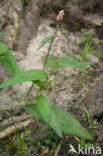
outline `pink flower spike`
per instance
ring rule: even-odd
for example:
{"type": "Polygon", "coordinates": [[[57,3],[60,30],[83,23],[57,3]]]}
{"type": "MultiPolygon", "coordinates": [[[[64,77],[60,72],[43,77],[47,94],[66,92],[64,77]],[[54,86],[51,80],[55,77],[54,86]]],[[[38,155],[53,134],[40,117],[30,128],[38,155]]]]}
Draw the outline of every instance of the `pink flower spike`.
{"type": "Polygon", "coordinates": [[[58,21],[63,19],[64,14],[64,10],[61,10],[58,15],[57,18],[58,21]]]}
{"type": "Polygon", "coordinates": [[[56,37],[55,39],[55,43],[58,43],[59,39],[59,37],[56,37]]]}

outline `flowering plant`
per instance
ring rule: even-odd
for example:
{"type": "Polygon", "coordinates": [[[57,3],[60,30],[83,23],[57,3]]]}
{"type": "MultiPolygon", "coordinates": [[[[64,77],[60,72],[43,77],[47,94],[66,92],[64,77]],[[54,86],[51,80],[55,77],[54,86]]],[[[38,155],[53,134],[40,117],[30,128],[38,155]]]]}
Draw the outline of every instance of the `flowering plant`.
{"type": "MultiPolygon", "coordinates": [[[[52,36],[47,37],[42,41],[40,46],[37,50],[41,48],[46,44],[50,42],[42,70],[38,69],[34,69],[23,72],[20,72],[19,68],[16,61],[14,57],[9,49],[4,43],[0,42],[0,60],[8,70],[11,74],[11,76],[5,81],[1,84],[0,83],[0,88],[4,88],[14,84],[18,84],[23,83],[28,81],[32,81],[32,84],[26,93],[23,99],[19,105],[13,106],[10,109],[16,107],[24,107],[26,111],[30,114],[35,118],[43,123],[48,125],[53,129],[54,129],[57,134],[58,134],[61,138],[63,133],[72,135],[77,136],[85,140],[86,139],[92,140],[93,139],[91,135],[89,134],[85,128],[83,128],[79,122],[67,112],[60,108],[56,106],[52,106],[45,96],[43,96],[44,89],[45,91],[49,85],[50,86],[53,81],[54,80],[50,80],[51,77],[54,71],[62,67],[68,67],[83,68],[91,64],[87,62],[80,62],[73,60],[68,59],[70,58],[64,57],[60,57],[61,51],[58,47],[59,38],[57,36],[57,32],[59,28],[60,21],[62,20],[64,15],[64,11],[62,10],[58,13],[57,20],[57,24],[56,29],[52,36]],[[27,100],[27,98],[31,91],[34,86],[35,85],[39,86],[40,90],[40,91],[37,96],[27,100]],[[52,48],[53,42],[55,46],[54,52],[55,50],[56,55],[50,54],[52,48]],[[49,72],[46,72],[47,67],[48,68],[51,67],[49,72]],[[35,98],[36,102],[31,104],[32,101],[33,103],[35,98]]],[[[3,108],[5,110],[10,108],[3,108]]],[[[0,111],[3,111],[2,108],[0,111]]]]}

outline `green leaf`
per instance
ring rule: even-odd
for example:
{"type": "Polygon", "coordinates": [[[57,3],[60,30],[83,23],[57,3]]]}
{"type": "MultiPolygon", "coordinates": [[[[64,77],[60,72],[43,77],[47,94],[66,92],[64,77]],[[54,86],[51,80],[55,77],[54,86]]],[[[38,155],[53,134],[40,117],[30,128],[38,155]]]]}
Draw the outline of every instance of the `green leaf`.
{"type": "Polygon", "coordinates": [[[52,108],[52,107],[48,101],[44,96],[40,95],[41,96],[37,96],[36,99],[37,107],[40,114],[42,118],[50,127],[54,129],[59,136],[62,137],[62,133],[60,125],[54,112],[52,108]]]}
{"type": "Polygon", "coordinates": [[[64,28],[63,27],[62,32],[65,36],[68,32],[68,30],[64,28]]]}
{"type": "Polygon", "coordinates": [[[16,73],[20,72],[19,68],[15,59],[11,52],[7,46],[8,45],[3,44],[5,43],[0,42],[0,60],[3,64],[8,70],[11,74],[12,75],[16,74],[16,73]]]}
{"type": "Polygon", "coordinates": [[[32,116],[38,120],[42,121],[42,118],[37,108],[37,104],[29,104],[24,107],[27,113],[31,114],[32,116]]]}
{"type": "Polygon", "coordinates": [[[4,43],[0,42],[0,57],[3,56],[5,56],[8,52],[9,49],[8,48],[4,43]]]}
{"type": "Polygon", "coordinates": [[[87,28],[83,28],[82,27],[81,32],[86,32],[87,30],[87,28]]]}
{"type": "Polygon", "coordinates": [[[45,67],[47,68],[54,65],[56,62],[56,57],[52,57],[48,58],[48,59],[46,63],[46,66],[45,67]]]}
{"type": "Polygon", "coordinates": [[[89,134],[85,128],[83,128],[79,122],[67,112],[56,106],[51,106],[53,107],[53,111],[54,110],[58,120],[60,123],[62,130],[65,134],[67,134],[75,136],[86,139],[91,140],[93,140],[93,137],[89,134]]]}
{"type": "Polygon", "coordinates": [[[36,80],[34,81],[32,82],[41,88],[42,88],[42,82],[40,80],[36,80]]]}
{"type": "MultiPolygon", "coordinates": [[[[61,127],[63,133],[79,137],[80,138],[83,140],[89,139],[87,140],[93,140],[93,137],[89,134],[85,128],[83,128],[81,124],[73,117],[67,112],[66,112],[60,108],[56,106],[52,106],[49,108],[51,109],[51,107],[54,111],[56,116],[56,118],[55,120],[54,116],[52,122],[56,120],[56,121],[57,123],[57,120],[61,127]]],[[[44,98],[46,97],[40,96],[36,98],[40,98],[39,101],[37,100],[39,103],[35,104],[30,104],[25,106],[25,110],[34,117],[38,120],[44,123],[46,123],[51,127],[55,130],[53,125],[52,127],[50,123],[48,124],[49,120],[51,117],[51,112],[50,114],[48,113],[52,110],[49,110],[48,107],[48,103],[47,105],[48,101],[44,98]],[[39,106],[39,110],[38,108],[39,106]]]]}
{"type": "Polygon", "coordinates": [[[41,70],[29,70],[24,72],[19,72],[19,73],[15,75],[10,77],[0,85],[0,88],[2,88],[15,84],[20,83],[18,84],[29,81],[41,80],[45,78],[46,77],[46,73],[41,70]]]}
{"type": "MultiPolygon", "coordinates": [[[[86,62],[81,62],[68,59],[70,58],[64,57],[59,57],[58,60],[58,62],[56,66],[57,68],[64,67],[69,67],[67,66],[71,67],[78,68],[83,68],[90,65],[92,63],[86,62]]],[[[48,59],[46,64],[46,68],[51,66],[55,64],[56,62],[56,57],[52,57],[48,59]]]]}
{"type": "Polygon", "coordinates": [[[41,44],[37,50],[37,51],[42,48],[42,47],[53,39],[53,36],[48,36],[50,37],[46,37],[43,41],[42,39],[41,44]]]}
{"type": "Polygon", "coordinates": [[[2,34],[2,32],[0,32],[0,37],[2,34]]]}

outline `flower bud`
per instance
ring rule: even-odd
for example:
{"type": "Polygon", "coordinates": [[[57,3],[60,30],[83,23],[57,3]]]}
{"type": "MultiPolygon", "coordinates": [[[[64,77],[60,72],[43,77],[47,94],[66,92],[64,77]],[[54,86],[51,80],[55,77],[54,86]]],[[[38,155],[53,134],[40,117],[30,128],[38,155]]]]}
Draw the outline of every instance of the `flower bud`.
{"type": "Polygon", "coordinates": [[[56,37],[55,40],[56,45],[59,41],[59,37],[56,37]]]}
{"type": "Polygon", "coordinates": [[[64,15],[64,10],[61,10],[58,15],[57,18],[58,21],[62,20],[64,15]]]}

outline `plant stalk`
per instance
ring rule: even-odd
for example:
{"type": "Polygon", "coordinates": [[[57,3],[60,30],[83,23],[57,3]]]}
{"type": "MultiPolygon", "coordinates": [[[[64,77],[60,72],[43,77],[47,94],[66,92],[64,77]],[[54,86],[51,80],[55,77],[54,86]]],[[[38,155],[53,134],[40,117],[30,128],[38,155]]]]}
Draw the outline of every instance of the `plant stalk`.
{"type": "Polygon", "coordinates": [[[57,33],[59,26],[59,21],[57,21],[56,28],[56,29],[53,35],[52,39],[50,43],[46,57],[43,68],[44,71],[47,61],[47,60],[49,56],[50,51],[52,46],[52,44],[57,33]]]}
{"type": "MultiPolygon", "coordinates": [[[[12,109],[19,107],[23,107],[31,102],[35,99],[35,97],[30,99],[27,101],[28,102],[18,104],[13,106],[2,108],[4,109],[0,109],[0,112],[12,109]]],[[[22,100],[22,102],[23,102],[23,101],[22,100]]]]}
{"type": "Polygon", "coordinates": [[[32,89],[34,85],[34,83],[32,83],[32,84],[29,88],[24,97],[22,101],[25,101],[27,98],[32,89]]]}

